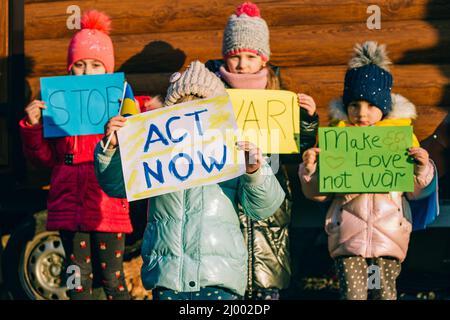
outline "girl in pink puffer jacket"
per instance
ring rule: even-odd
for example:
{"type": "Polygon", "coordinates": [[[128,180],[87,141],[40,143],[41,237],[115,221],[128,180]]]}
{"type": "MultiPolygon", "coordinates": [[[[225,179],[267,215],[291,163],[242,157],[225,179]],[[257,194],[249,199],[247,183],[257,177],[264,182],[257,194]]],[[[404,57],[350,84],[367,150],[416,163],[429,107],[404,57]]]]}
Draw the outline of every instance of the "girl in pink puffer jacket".
{"type": "MultiPolygon", "coordinates": [[[[368,299],[368,273],[379,276],[379,286],[370,291],[372,299],[396,299],[396,281],[401,269],[401,262],[405,259],[412,227],[410,207],[406,199],[414,200],[424,196],[431,191],[431,183],[435,175],[435,170],[426,150],[420,148],[416,137],[413,136],[413,147],[409,149],[409,155],[415,159],[414,178],[414,192],[408,193],[401,192],[353,194],[327,194],[319,193],[317,170],[317,161],[320,148],[313,148],[306,151],[299,169],[299,176],[304,194],[307,198],[318,201],[333,200],[326,217],[325,228],[328,235],[328,248],[331,256],[335,261],[342,299],[363,300],[368,299]]],[[[416,117],[415,106],[400,95],[391,94],[392,78],[388,68],[390,62],[386,56],[384,46],[379,46],[374,41],[355,46],[355,53],[349,64],[345,79],[344,93],[342,99],[330,105],[330,116],[339,127],[352,126],[400,126],[411,125],[411,120],[416,117]]]]}

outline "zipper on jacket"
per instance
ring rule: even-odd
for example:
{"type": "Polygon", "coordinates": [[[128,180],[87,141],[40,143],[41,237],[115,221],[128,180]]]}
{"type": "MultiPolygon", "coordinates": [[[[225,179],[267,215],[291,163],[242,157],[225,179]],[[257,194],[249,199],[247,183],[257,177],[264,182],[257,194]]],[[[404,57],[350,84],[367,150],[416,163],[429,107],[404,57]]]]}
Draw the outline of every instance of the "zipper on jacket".
{"type": "Polygon", "coordinates": [[[252,299],[253,295],[253,284],[254,272],[253,241],[254,243],[253,234],[253,225],[252,221],[250,217],[246,216],[247,224],[247,239],[248,261],[248,280],[247,285],[248,299],[252,299]]]}
{"type": "MultiPolygon", "coordinates": [[[[83,205],[82,198],[83,200],[85,196],[82,192],[82,190],[86,190],[86,189],[85,185],[81,185],[82,175],[80,172],[81,169],[82,171],[82,167],[78,165],[74,165],[77,171],[77,184],[78,194],[81,195],[78,199],[79,200],[75,215],[76,229],[80,232],[82,228],[81,223],[81,218],[83,205]]],[[[86,180],[86,184],[87,186],[87,182],[86,180]]]]}
{"type": "Polygon", "coordinates": [[[181,230],[181,242],[180,240],[181,246],[180,262],[179,279],[179,283],[182,285],[180,286],[183,292],[184,290],[183,276],[184,254],[184,231],[185,225],[184,227],[185,219],[185,190],[183,190],[182,193],[182,202],[181,200],[182,205],[181,230]]]}
{"type": "Polygon", "coordinates": [[[374,194],[369,194],[370,205],[370,209],[369,211],[367,224],[368,228],[368,239],[366,252],[366,256],[368,257],[372,257],[372,245],[373,227],[373,223],[374,203],[374,194]]]}

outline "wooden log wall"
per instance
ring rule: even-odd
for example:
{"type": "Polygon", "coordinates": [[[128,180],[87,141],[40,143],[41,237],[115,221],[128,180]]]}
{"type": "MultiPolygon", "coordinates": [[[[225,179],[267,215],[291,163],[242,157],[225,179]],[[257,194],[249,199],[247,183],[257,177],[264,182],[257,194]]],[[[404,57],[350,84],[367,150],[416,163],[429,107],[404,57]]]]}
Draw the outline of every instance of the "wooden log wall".
{"type": "MultiPolygon", "coordinates": [[[[421,140],[429,136],[448,114],[450,106],[450,1],[442,0],[275,0],[254,1],[260,7],[262,16],[269,23],[271,38],[272,63],[281,67],[282,81],[287,89],[312,95],[317,103],[322,125],[327,125],[327,106],[329,101],[341,94],[346,66],[355,43],[371,40],[386,44],[393,63],[394,92],[404,95],[417,105],[419,117],[415,124],[415,132],[421,140]],[[381,30],[369,30],[365,24],[368,18],[367,7],[374,4],[381,8],[381,30]]],[[[194,59],[204,61],[221,57],[222,32],[228,17],[241,1],[170,0],[145,0],[123,1],[110,0],[60,1],[26,0],[25,9],[25,51],[30,63],[29,84],[33,96],[39,89],[39,77],[65,74],[67,46],[70,38],[76,31],[67,29],[66,21],[69,16],[66,11],[70,5],[77,4],[83,11],[93,8],[104,11],[112,17],[113,23],[112,37],[116,53],[116,70],[124,71],[138,94],[164,94],[170,73],[181,69],[194,59]]]]}
{"type": "Polygon", "coordinates": [[[1,29],[0,36],[0,103],[6,103],[8,98],[7,93],[7,61],[9,46],[8,31],[7,33],[8,27],[8,0],[0,0],[0,31],[1,29]]]}
{"type": "Polygon", "coordinates": [[[8,31],[9,18],[8,13],[9,9],[7,0],[0,0],[0,71],[0,144],[0,167],[8,165],[8,149],[9,151],[8,141],[6,115],[6,106],[3,105],[7,103],[8,97],[8,79],[7,75],[9,43],[8,34],[7,29],[8,31]]]}

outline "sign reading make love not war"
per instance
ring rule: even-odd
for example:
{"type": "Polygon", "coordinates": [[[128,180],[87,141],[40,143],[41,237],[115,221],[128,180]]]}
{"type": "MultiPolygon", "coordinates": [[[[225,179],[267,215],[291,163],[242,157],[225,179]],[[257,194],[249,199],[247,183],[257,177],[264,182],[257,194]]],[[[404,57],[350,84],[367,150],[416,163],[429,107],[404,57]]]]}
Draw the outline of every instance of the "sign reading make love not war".
{"type": "Polygon", "coordinates": [[[413,177],[413,163],[407,153],[407,148],[412,147],[412,126],[385,127],[351,127],[341,128],[337,127],[319,128],[319,146],[321,150],[319,157],[319,170],[320,192],[350,193],[383,192],[397,191],[410,192],[414,190],[413,177]]]}
{"type": "Polygon", "coordinates": [[[300,149],[300,112],[296,93],[288,91],[280,90],[258,90],[228,89],[227,91],[232,101],[238,126],[242,131],[242,135],[245,140],[252,142],[260,147],[264,153],[286,154],[299,153],[300,149]]]}
{"type": "Polygon", "coordinates": [[[95,134],[100,134],[104,132],[104,126],[110,117],[117,115],[120,105],[119,100],[122,96],[124,81],[124,73],[116,73],[114,74],[49,77],[40,79],[42,100],[46,103],[47,109],[43,110],[44,137],[56,137],[95,134]]]}
{"type": "Polygon", "coordinates": [[[245,164],[244,153],[236,148],[236,142],[240,140],[237,135],[238,131],[231,104],[228,95],[212,98],[192,101],[143,113],[127,118],[126,126],[118,131],[120,150],[125,186],[128,200],[133,201],[197,186],[216,183],[234,178],[245,173],[245,164]]]}

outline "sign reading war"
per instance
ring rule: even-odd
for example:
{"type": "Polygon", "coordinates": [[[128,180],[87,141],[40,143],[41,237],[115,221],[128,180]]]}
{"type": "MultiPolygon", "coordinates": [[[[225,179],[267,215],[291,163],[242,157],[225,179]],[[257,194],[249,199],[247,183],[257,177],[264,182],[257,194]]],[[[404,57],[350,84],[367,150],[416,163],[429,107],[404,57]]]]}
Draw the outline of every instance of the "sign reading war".
{"type": "Polygon", "coordinates": [[[414,190],[413,177],[413,163],[407,153],[407,148],[412,147],[412,126],[386,127],[374,127],[351,127],[343,128],[335,127],[319,128],[319,146],[321,150],[319,157],[319,170],[320,192],[347,193],[387,192],[394,191],[410,192],[414,190]]]}
{"type": "Polygon", "coordinates": [[[126,126],[118,131],[121,158],[125,187],[128,201],[132,201],[203,185],[212,184],[231,179],[239,176],[245,173],[245,161],[243,151],[239,151],[236,146],[238,129],[229,96],[225,95],[212,98],[192,101],[143,113],[127,118],[126,126]]]}
{"type": "Polygon", "coordinates": [[[44,138],[81,135],[100,134],[104,132],[104,126],[111,116],[117,115],[120,105],[119,100],[122,96],[124,77],[124,73],[116,73],[113,74],[47,77],[40,80],[42,100],[46,103],[47,109],[43,109],[44,138]]]}
{"type": "Polygon", "coordinates": [[[232,102],[238,126],[242,133],[243,139],[252,142],[262,149],[263,153],[288,154],[292,154],[299,153],[300,147],[300,110],[297,95],[293,92],[282,90],[230,89],[226,89],[232,102]]]}

